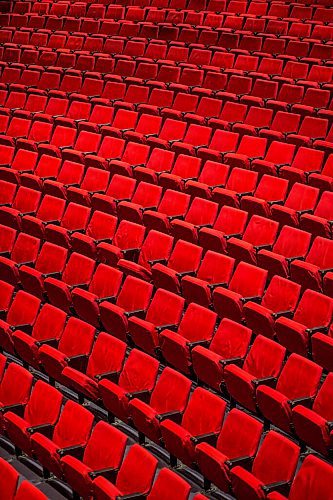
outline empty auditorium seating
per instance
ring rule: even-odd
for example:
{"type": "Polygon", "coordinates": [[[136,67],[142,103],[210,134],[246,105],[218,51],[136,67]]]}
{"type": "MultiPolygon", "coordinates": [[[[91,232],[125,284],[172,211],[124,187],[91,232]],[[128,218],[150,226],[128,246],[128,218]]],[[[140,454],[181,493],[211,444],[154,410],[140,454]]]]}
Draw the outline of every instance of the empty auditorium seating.
{"type": "Polygon", "coordinates": [[[0,497],[45,499],[55,486],[72,498],[112,498],[145,497],[151,500],[203,500],[209,496],[269,500],[330,497],[329,481],[332,475],[333,267],[333,187],[332,10],[329,0],[310,2],[219,0],[132,0],[126,3],[12,0],[0,2],[0,404],[1,443],[13,458],[11,466],[0,460],[0,497]],[[15,471],[18,459],[44,479],[29,484],[25,466],[15,471]]]}

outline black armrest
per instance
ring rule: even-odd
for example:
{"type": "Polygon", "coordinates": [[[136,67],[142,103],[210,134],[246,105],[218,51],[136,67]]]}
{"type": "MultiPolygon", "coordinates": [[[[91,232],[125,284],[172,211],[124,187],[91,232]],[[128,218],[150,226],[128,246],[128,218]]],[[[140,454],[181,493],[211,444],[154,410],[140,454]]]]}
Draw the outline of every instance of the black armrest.
{"type": "Polygon", "coordinates": [[[191,436],[190,440],[196,445],[202,442],[207,442],[211,444],[214,444],[216,441],[217,437],[219,433],[207,433],[205,434],[204,434],[196,436],[191,436]]]}
{"type": "Polygon", "coordinates": [[[77,355],[69,357],[66,358],[66,361],[70,367],[80,370],[80,371],[84,369],[88,360],[88,355],[86,354],[81,354],[77,355]]]}
{"type": "Polygon", "coordinates": [[[180,215],[167,216],[168,220],[171,221],[175,219],[184,219],[184,215],[182,214],[180,215]]]}
{"type": "Polygon", "coordinates": [[[224,366],[230,364],[235,364],[239,363],[244,359],[241,357],[233,357],[235,358],[223,359],[219,360],[219,363],[224,366]]]}
{"type": "MultiPolygon", "coordinates": [[[[10,252],[6,251],[2,251],[4,252],[0,252],[0,256],[8,258],[10,257],[10,252]]],[[[4,206],[2,205],[0,205],[0,206],[4,206]]]]}
{"type": "Polygon", "coordinates": [[[50,338],[52,339],[48,339],[37,341],[36,340],[36,345],[38,348],[42,346],[43,345],[50,345],[52,347],[56,347],[58,343],[58,340],[55,338],[50,338]]]}
{"type": "Polygon", "coordinates": [[[64,187],[67,188],[71,187],[75,187],[79,188],[80,186],[80,184],[78,183],[71,183],[67,184],[64,184],[64,187]]]}
{"type": "Polygon", "coordinates": [[[284,491],[289,489],[291,482],[285,481],[281,481],[277,482],[260,486],[266,495],[271,492],[276,490],[280,490],[284,491]]]}
{"type": "Polygon", "coordinates": [[[255,386],[258,386],[264,384],[270,386],[274,385],[277,381],[277,378],[275,377],[264,377],[266,378],[256,379],[252,380],[252,384],[255,386]]]}
{"type": "Polygon", "coordinates": [[[161,422],[162,421],[166,419],[171,419],[173,420],[175,418],[179,419],[180,415],[181,417],[181,412],[177,411],[172,411],[161,414],[157,414],[156,417],[157,420],[161,422]]]}
{"type": "Polygon", "coordinates": [[[86,230],[83,228],[78,228],[76,229],[71,229],[73,230],[67,229],[66,230],[69,235],[71,235],[75,233],[80,233],[84,234],[86,230]]]}
{"type": "Polygon", "coordinates": [[[98,304],[104,301],[114,301],[116,298],[116,296],[105,296],[107,297],[97,298],[95,300],[97,304],[98,304]]]}
{"type": "Polygon", "coordinates": [[[267,249],[267,250],[271,249],[272,245],[268,244],[262,244],[264,245],[260,245],[254,246],[255,251],[257,252],[263,249],[267,249]]]}
{"type": "Polygon", "coordinates": [[[327,420],[326,425],[329,431],[332,431],[333,429],[333,421],[328,421],[327,420]]]}
{"type": "Polygon", "coordinates": [[[152,210],[156,210],[157,206],[156,208],[156,204],[155,206],[141,207],[140,208],[140,209],[143,214],[145,211],[152,210]]]}
{"type": "Polygon", "coordinates": [[[182,277],[187,275],[191,276],[195,276],[196,274],[196,272],[192,270],[193,271],[189,271],[177,272],[176,275],[178,278],[182,278],[182,277]]]}
{"type": "Polygon", "coordinates": [[[310,407],[314,399],[314,397],[302,397],[291,400],[288,400],[288,403],[292,408],[298,405],[302,405],[308,407],[310,407]]]}
{"type": "Polygon", "coordinates": [[[165,259],[161,258],[163,259],[148,260],[148,262],[150,265],[151,266],[156,265],[154,264],[160,263],[164,265],[167,264],[167,259],[165,259]]]}
{"type": "Polygon", "coordinates": [[[31,211],[29,212],[23,212],[19,214],[21,217],[29,215],[32,216],[34,216],[36,212],[35,211],[31,211]]]}
{"type": "Polygon", "coordinates": [[[229,469],[237,465],[244,466],[244,465],[248,465],[253,461],[253,457],[249,456],[242,456],[244,457],[239,457],[232,459],[227,460],[225,463],[229,469]]]}
{"type": "Polygon", "coordinates": [[[274,313],[272,313],[273,318],[276,319],[277,319],[282,316],[291,317],[293,316],[294,312],[290,310],[285,310],[287,311],[281,311],[274,313]]]}
{"type": "Polygon", "coordinates": [[[51,277],[56,278],[56,277],[59,278],[61,277],[61,273],[57,271],[57,272],[46,273],[42,274],[43,279],[51,277]]]}
{"type": "Polygon", "coordinates": [[[196,227],[194,228],[200,229],[205,227],[210,228],[214,227],[211,225],[213,224],[198,224],[194,226],[196,227]]]}
{"type": "Polygon", "coordinates": [[[78,457],[82,456],[84,450],[84,446],[82,445],[74,445],[65,448],[61,448],[57,450],[57,452],[61,457],[67,454],[74,455],[72,456],[78,457]]]}
{"type": "Polygon", "coordinates": [[[252,196],[253,194],[253,192],[251,191],[248,192],[236,193],[236,195],[239,199],[240,198],[243,196],[252,196]]]}
{"type": "Polygon", "coordinates": [[[17,403],[17,404],[8,405],[1,407],[0,408],[0,412],[3,413],[11,411],[12,412],[22,415],[24,410],[25,405],[21,403],[17,403]]]}
{"type": "Polygon", "coordinates": [[[49,224],[56,225],[60,225],[60,221],[58,220],[49,220],[47,221],[40,221],[43,223],[41,224],[45,226],[49,224]]]}
{"type": "Polygon", "coordinates": [[[141,309],[141,310],[128,311],[124,311],[124,315],[128,318],[132,316],[136,316],[141,315],[145,313],[145,310],[141,309]]]}
{"type": "Polygon", "coordinates": [[[52,436],[53,426],[50,424],[39,424],[41,425],[32,426],[27,428],[27,432],[30,434],[37,432],[41,433],[42,434],[47,436],[45,437],[50,437],[52,436]]]}
{"type": "Polygon", "coordinates": [[[118,469],[112,468],[105,468],[100,470],[92,471],[88,472],[88,475],[93,479],[101,475],[112,481],[113,478],[113,480],[115,479],[117,475],[118,469]]]}
{"type": "Polygon", "coordinates": [[[208,340],[196,340],[198,341],[191,342],[187,342],[186,345],[191,349],[195,347],[196,346],[208,346],[210,341],[208,340]]]}
{"type": "Polygon", "coordinates": [[[19,268],[25,265],[29,267],[31,267],[35,264],[34,263],[33,261],[27,261],[25,262],[17,263],[14,265],[18,268],[19,268]]]}
{"type": "Polygon", "coordinates": [[[77,283],[79,284],[69,285],[68,286],[69,290],[74,290],[72,289],[78,288],[87,289],[89,285],[87,284],[89,283],[80,283],[82,284],[77,283]]]}
{"type": "Polygon", "coordinates": [[[240,233],[233,233],[235,234],[230,234],[228,235],[224,234],[224,238],[227,240],[229,240],[231,238],[242,238],[242,234],[240,233]]]}
{"type": "Polygon", "coordinates": [[[154,137],[158,137],[158,134],[156,133],[152,133],[148,134],[144,134],[144,137],[147,138],[154,137]]]}
{"type": "Polygon", "coordinates": [[[314,333],[319,332],[327,333],[329,327],[327,326],[316,326],[318,327],[311,328],[307,328],[306,331],[309,335],[313,335],[314,333]]]}
{"type": "Polygon", "coordinates": [[[227,287],[228,285],[228,283],[226,282],[222,282],[218,283],[208,284],[208,287],[212,290],[213,290],[218,287],[227,287]]]}
{"type": "Polygon", "coordinates": [[[322,276],[326,274],[328,272],[332,272],[333,270],[333,268],[327,268],[325,269],[320,269],[319,272],[322,276]]]}
{"type": "Polygon", "coordinates": [[[122,253],[125,255],[132,255],[130,256],[135,257],[140,251],[140,249],[138,248],[132,248],[123,250],[122,249],[122,253]]]}
{"type": "Polygon", "coordinates": [[[126,393],[126,397],[131,400],[132,399],[136,398],[140,399],[144,399],[147,400],[151,393],[151,391],[147,390],[140,390],[142,391],[138,391],[130,393],[126,393]]]}
{"type": "Polygon", "coordinates": [[[282,205],[283,204],[283,200],[267,200],[266,203],[270,206],[274,204],[282,205]]]}
{"type": "Polygon", "coordinates": [[[165,325],[155,326],[155,328],[157,331],[159,333],[164,330],[167,329],[174,330],[178,328],[178,325],[176,324],[169,324],[165,325]]]}
{"type": "Polygon", "coordinates": [[[256,302],[260,302],[262,298],[261,296],[254,296],[250,297],[241,297],[240,301],[244,303],[250,301],[256,302]]]}
{"type": "Polygon", "coordinates": [[[107,372],[95,375],[96,380],[101,381],[99,380],[106,379],[107,379],[113,382],[117,382],[119,377],[119,373],[121,372],[115,371],[109,371],[111,372],[107,372]]]}
{"type": "Polygon", "coordinates": [[[304,256],[295,256],[291,257],[285,257],[285,258],[288,263],[289,264],[295,260],[304,260],[304,256]]]}
{"type": "Polygon", "coordinates": [[[298,210],[297,212],[299,216],[306,213],[312,213],[313,211],[312,209],[309,209],[305,210],[298,210]]]}
{"type": "Polygon", "coordinates": [[[147,494],[139,493],[133,493],[135,494],[130,494],[119,496],[116,497],[116,500],[142,500],[146,498],[147,498],[147,494]]]}
{"type": "Polygon", "coordinates": [[[21,330],[27,333],[31,333],[32,329],[32,325],[30,324],[25,324],[21,325],[11,326],[9,327],[11,331],[21,330]]]}

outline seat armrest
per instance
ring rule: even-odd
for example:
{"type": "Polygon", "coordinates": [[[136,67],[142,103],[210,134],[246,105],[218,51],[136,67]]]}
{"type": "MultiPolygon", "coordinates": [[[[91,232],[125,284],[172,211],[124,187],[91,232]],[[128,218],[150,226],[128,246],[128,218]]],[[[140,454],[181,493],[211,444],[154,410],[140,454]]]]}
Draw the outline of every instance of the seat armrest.
{"type": "Polygon", "coordinates": [[[218,287],[222,287],[226,288],[228,285],[228,283],[227,282],[222,282],[218,283],[208,284],[208,287],[212,290],[213,290],[218,287]]]}
{"type": "Polygon", "coordinates": [[[169,221],[173,221],[175,219],[179,219],[183,220],[184,219],[184,215],[182,214],[178,215],[168,216],[167,217],[169,221]]]}
{"type": "Polygon", "coordinates": [[[44,226],[45,224],[45,226],[49,224],[56,225],[60,225],[60,221],[58,220],[50,220],[46,221],[41,221],[44,226]]]}
{"type": "Polygon", "coordinates": [[[147,390],[140,390],[142,391],[138,391],[130,393],[126,393],[126,397],[130,400],[136,398],[147,402],[149,400],[151,393],[151,391],[147,390]]]}
{"type": "Polygon", "coordinates": [[[329,328],[328,326],[316,326],[318,327],[311,328],[307,328],[306,331],[309,335],[313,335],[314,333],[319,332],[327,333],[329,328]]]}
{"type": "Polygon", "coordinates": [[[48,345],[52,347],[56,347],[58,343],[58,339],[54,338],[50,338],[52,339],[48,339],[37,341],[36,340],[36,345],[38,348],[42,346],[43,345],[48,345]]]}
{"type": "Polygon", "coordinates": [[[85,367],[88,361],[89,354],[80,354],[78,355],[77,355],[65,358],[69,366],[78,370],[82,371],[85,367]]]}
{"type": "Polygon", "coordinates": [[[243,360],[243,358],[241,357],[233,357],[235,358],[223,359],[219,360],[219,364],[220,364],[224,366],[230,364],[240,364],[243,360]]]}
{"type": "Polygon", "coordinates": [[[224,234],[224,238],[227,240],[229,240],[231,238],[242,238],[242,234],[240,233],[233,233],[235,234],[230,234],[228,235],[224,234]]]}
{"type": "Polygon", "coordinates": [[[25,266],[32,267],[34,266],[34,262],[32,261],[27,261],[25,262],[16,263],[15,265],[18,269],[19,268],[25,265],[25,266]]]}
{"type": "Polygon", "coordinates": [[[264,377],[266,378],[256,379],[252,380],[252,384],[255,386],[258,386],[264,384],[269,386],[273,386],[276,384],[277,380],[277,378],[275,377],[264,377]]]}
{"type": "Polygon", "coordinates": [[[271,492],[274,491],[284,492],[288,492],[289,488],[290,488],[291,482],[285,481],[281,481],[277,482],[260,486],[266,495],[271,492]]]}
{"type": "Polygon", "coordinates": [[[333,270],[333,268],[328,268],[324,269],[320,269],[319,272],[322,276],[329,272],[332,272],[333,270]]]}
{"type": "Polygon", "coordinates": [[[158,263],[165,265],[167,264],[167,259],[161,258],[163,259],[148,260],[149,265],[152,266],[158,263]]]}
{"type": "Polygon", "coordinates": [[[139,254],[140,250],[139,248],[131,248],[123,250],[122,249],[122,253],[130,259],[134,259],[139,254]]]}
{"type": "Polygon", "coordinates": [[[130,494],[118,496],[117,495],[116,500],[145,500],[143,499],[147,498],[147,494],[139,493],[133,493],[135,494],[130,494]]]}
{"type": "Polygon", "coordinates": [[[188,275],[189,276],[195,276],[196,274],[196,272],[194,271],[184,271],[182,272],[177,272],[176,274],[178,278],[181,278],[188,275]]]}
{"type": "Polygon", "coordinates": [[[186,345],[191,349],[195,347],[196,346],[204,346],[204,347],[209,345],[210,341],[211,340],[196,340],[198,341],[191,342],[187,342],[186,345]]]}
{"type": "Polygon", "coordinates": [[[288,403],[292,408],[298,405],[306,406],[307,407],[311,407],[312,404],[314,400],[314,397],[301,397],[292,400],[288,400],[288,403]]]}
{"type": "Polygon", "coordinates": [[[283,316],[291,318],[293,317],[294,313],[292,310],[287,310],[285,311],[273,312],[272,315],[275,320],[283,316]]]}
{"type": "Polygon", "coordinates": [[[156,419],[160,422],[161,422],[166,419],[172,419],[170,420],[180,421],[181,419],[182,413],[179,411],[171,411],[162,414],[158,414],[156,415],[156,419]]]}
{"type": "Polygon", "coordinates": [[[104,301],[107,301],[114,302],[116,298],[116,296],[108,296],[104,297],[95,299],[96,303],[98,304],[104,301]]]}
{"type": "Polygon", "coordinates": [[[327,427],[330,432],[333,430],[333,421],[327,421],[326,424],[327,427]]]}
{"type": "Polygon", "coordinates": [[[110,480],[115,479],[117,475],[118,469],[114,468],[106,468],[98,470],[88,472],[88,475],[93,479],[97,478],[96,477],[101,475],[106,478],[110,480]]]}
{"type": "Polygon", "coordinates": [[[155,209],[157,208],[155,204],[154,206],[140,207],[140,210],[143,214],[145,211],[152,210],[157,210],[155,209]]]}
{"type": "Polygon", "coordinates": [[[42,276],[44,279],[47,278],[52,277],[56,279],[60,279],[61,277],[61,273],[59,272],[53,272],[51,273],[43,273],[42,276]]]}
{"type": "Polygon", "coordinates": [[[52,435],[53,430],[54,426],[50,424],[39,424],[41,425],[32,426],[27,428],[27,432],[30,434],[37,432],[38,432],[50,438],[52,435]]]}
{"type": "Polygon", "coordinates": [[[241,456],[243,457],[239,457],[232,459],[228,459],[225,463],[229,469],[230,469],[238,465],[244,467],[248,466],[253,462],[254,458],[255,457],[249,456],[241,456]]]}
{"type": "Polygon", "coordinates": [[[14,331],[21,330],[27,333],[31,334],[32,330],[32,325],[30,324],[24,324],[22,325],[10,326],[10,330],[14,332],[14,331]]]}
{"type": "Polygon", "coordinates": [[[87,283],[82,283],[80,284],[68,285],[69,290],[71,290],[71,291],[77,288],[86,289],[87,291],[89,284],[87,283]]]}
{"type": "Polygon", "coordinates": [[[206,442],[212,445],[214,445],[215,444],[219,433],[208,433],[204,434],[196,436],[191,436],[191,441],[196,445],[203,442],[206,442]]]}
{"type": "Polygon", "coordinates": [[[249,192],[236,193],[236,195],[239,199],[240,198],[244,196],[253,196],[253,191],[249,191],[249,192]]]}
{"type": "Polygon", "coordinates": [[[145,314],[145,310],[143,309],[140,310],[128,311],[123,312],[125,313],[123,314],[128,318],[130,318],[132,316],[141,316],[145,314]]]}
{"type": "Polygon", "coordinates": [[[155,326],[155,328],[157,331],[159,333],[164,330],[166,329],[175,330],[179,327],[178,326],[177,324],[169,324],[165,325],[155,326]]]}
{"type": "Polygon", "coordinates": [[[95,379],[99,381],[103,379],[106,379],[116,383],[118,380],[120,372],[118,371],[109,371],[111,372],[106,372],[99,374],[95,375],[95,379]]]}
{"type": "Polygon", "coordinates": [[[26,404],[18,403],[16,404],[8,405],[1,407],[0,408],[0,413],[3,413],[11,411],[12,412],[18,414],[22,416],[24,411],[25,405],[26,404]]]}
{"type": "Polygon", "coordinates": [[[272,247],[272,245],[268,244],[262,244],[264,245],[260,245],[254,246],[255,251],[257,252],[263,249],[270,250],[272,247]]]}
{"type": "Polygon", "coordinates": [[[312,213],[313,211],[312,209],[308,209],[306,210],[299,210],[298,209],[297,214],[300,216],[306,213],[312,213]]]}
{"type": "Polygon", "coordinates": [[[61,448],[57,450],[57,453],[62,457],[68,454],[76,457],[77,458],[81,458],[83,455],[84,449],[84,445],[75,445],[64,448],[61,448]]]}
{"type": "Polygon", "coordinates": [[[195,225],[195,228],[199,230],[202,228],[211,228],[213,227],[212,224],[199,224],[195,225]]]}
{"type": "Polygon", "coordinates": [[[260,303],[262,299],[262,297],[260,296],[254,296],[250,297],[241,297],[240,301],[244,303],[250,301],[260,303]]]}

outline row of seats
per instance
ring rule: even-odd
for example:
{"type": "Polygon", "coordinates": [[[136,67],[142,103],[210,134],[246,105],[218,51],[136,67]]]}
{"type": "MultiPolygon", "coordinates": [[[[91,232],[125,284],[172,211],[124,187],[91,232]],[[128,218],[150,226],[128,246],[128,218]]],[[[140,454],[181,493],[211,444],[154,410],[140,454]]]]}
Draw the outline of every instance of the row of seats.
{"type": "MultiPolygon", "coordinates": [[[[180,34],[179,39],[173,40],[168,37],[158,33],[140,33],[141,37],[137,38],[138,34],[133,33],[134,41],[128,47],[133,55],[139,50],[139,55],[143,55],[139,45],[135,41],[146,44],[149,37],[153,39],[152,51],[162,51],[157,53],[157,57],[163,58],[163,51],[167,47],[174,45],[196,49],[201,56],[206,52],[229,49],[233,54],[248,54],[255,53],[263,57],[275,57],[282,60],[294,60],[298,57],[311,64],[321,64],[322,58],[329,60],[332,55],[332,45],[322,43],[318,40],[309,39],[305,41],[297,37],[276,37],[272,35],[266,38],[259,36],[254,36],[251,31],[233,30],[237,33],[230,33],[222,28],[214,28],[214,31],[204,30],[198,39],[199,33],[194,29],[184,30],[184,35],[180,34]],[[278,56],[278,50],[286,54],[278,56]],[[205,39],[214,36],[214,40],[205,39]],[[194,32],[191,37],[189,32],[194,32]],[[197,41],[201,42],[198,47],[197,41]]],[[[27,39],[37,45],[46,45],[53,32],[60,34],[54,36],[51,43],[58,45],[68,44],[67,47],[77,51],[86,39],[86,43],[90,50],[103,44],[105,37],[111,37],[109,42],[105,41],[106,47],[112,47],[113,43],[123,48],[126,41],[126,35],[125,30],[136,25],[127,23],[120,25],[112,21],[105,21],[99,33],[88,35],[81,31],[74,35],[69,35],[64,40],[64,31],[55,27],[51,30],[36,26],[35,28],[18,27],[13,34],[13,27],[7,26],[1,33],[1,39],[2,43],[20,40],[25,44],[27,39]],[[35,29],[35,34],[31,32],[31,38],[27,38],[31,29],[35,29]],[[40,39],[41,44],[37,43],[40,39]]]]}
{"type": "MultiPolygon", "coordinates": [[[[179,11],[204,11],[221,12],[225,11],[235,14],[248,14],[264,16],[266,15],[270,16],[300,19],[311,19],[315,21],[332,21],[331,15],[331,11],[315,5],[308,6],[296,4],[291,6],[286,3],[272,2],[269,4],[265,2],[250,2],[233,0],[228,2],[225,0],[211,0],[207,3],[203,4],[195,0],[187,2],[183,0],[155,0],[149,4],[149,11],[152,7],[160,9],[169,9],[179,11]]],[[[42,5],[25,1],[15,2],[12,11],[14,13],[21,14],[32,12],[62,16],[66,14],[81,17],[106,17],[105,5],[113,6],[122,4],[119,2],[105,4],[102,12],[100,3],[86,2],[41,2],[42,5]]],[[[132,5],[136,6],[135,12],[141,3],[143,8],[148,8],[146,3],[137,0],[133,3],[126,3],[128,16],[128,8],[132,5]]],[[[119,15],[119,19],[124,18],[124,15],[119,15]]],[[[126,7],[122,7],[124,13],[126,7]]]]}
{"type": "MultiPolygon", "coordinates": [[[[174,26],[170,23],[161,23],[122,21],[107,20],[101,21],[88,18],[79,19],[68,17],[62,17],[32,14],[32,16],[13,14],[0,14],[1,26],[16,28],[44,29],[105,35],[109,36],[116,35],[148,38],[175,41],[186,43],[199,43],[206,46],[215,45],[228,49],[245,48],[245,50],[263,50],[269,53],[280,53],[275,51],[280,49],[285,52],[287,44],[292,55],[302,56],[302,54],[319,59],[321,56],[330,59],[332,52],[331,46],[324,43],[331,35],[331,27],[318,25],[314,28],[311,37],[306,37],[295,44],[294,41],[298,42],[298,37],[293,37],[297,40],[291,40],[280,38],[280,32],[288,31],[288,22],[277,21],[273,20],[267,22],[266,30],[269,24],[270,33],[260,32],[258,37],[254,36],[254,31],[240,29],[226,28],[217,28],[206,25],[201,27],[188,24],[174,26]]],[[[236,16],[236,27],[239,22],[236,16]]]]}

